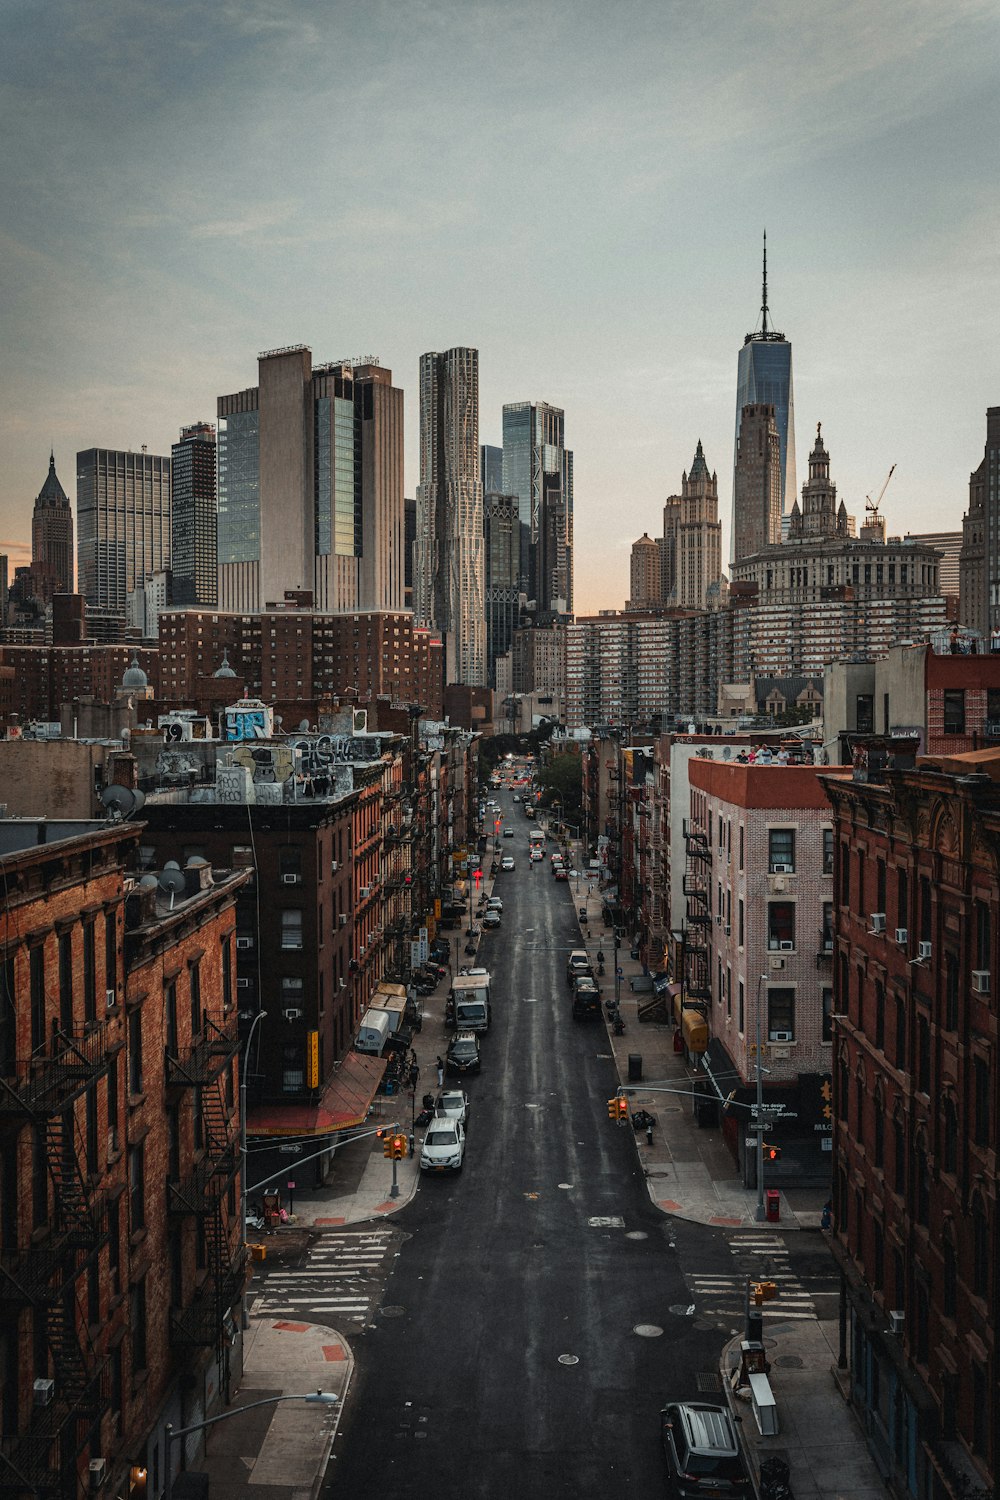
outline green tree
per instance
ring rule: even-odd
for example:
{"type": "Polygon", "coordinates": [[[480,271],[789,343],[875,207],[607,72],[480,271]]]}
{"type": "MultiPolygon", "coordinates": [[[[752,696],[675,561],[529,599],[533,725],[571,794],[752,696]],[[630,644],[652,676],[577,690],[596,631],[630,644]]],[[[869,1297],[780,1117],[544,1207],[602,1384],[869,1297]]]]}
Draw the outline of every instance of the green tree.
{"type": "Polygon", "coordinates": [[[571,818],[574,813],[579,813],[582,806],[582,759],[576,754],[564,754],[555,757],[548,764],[539,767],[536,774],[546,805],[551,807],[556,800],[560,803],[563,814],[571,818]]]}

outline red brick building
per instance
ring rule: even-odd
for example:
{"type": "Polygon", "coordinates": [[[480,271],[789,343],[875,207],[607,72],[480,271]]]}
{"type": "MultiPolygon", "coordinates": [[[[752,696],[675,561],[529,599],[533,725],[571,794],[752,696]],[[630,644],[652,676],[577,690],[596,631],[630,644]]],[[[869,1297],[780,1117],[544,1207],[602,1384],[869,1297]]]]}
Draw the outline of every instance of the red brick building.
{"type": "Polygon", "coordinates": [[[1000,1249],[997,1195],[997,1137],[1000,1100],[997,1027],[1000,815],[1000,750],[926,759],[912,769],[880,769],[877,756],[859,762],[861,779],[826,779],[834,813],[836,896],[834,1078],[835,1252],[843,1270],[849,1331],[850,1389],[873,1451],[897,1494],[935,1499],[994,1490],[1000,1453],[997,1333],[1000,1249]]]}
{"type": "Polygon", "coordinates": [[[141,836],[140,825],[82,823],[65,839],[43,822],[0,822],[0,869],[6,897],[0,916],[0,1302],[0,1495],[62,1498],[88,1492],[94,1467],[112,1494],[125,1492],[131,1471],[148,1470],[156,1494],[163,1478],[164,1422],[182,1422],[213,1404],[240,1372],[239,1303],[243,1291],[235,1031],[231,984],[235,897],[240,878],[203,868],[182,873],[174,896],[129,878],[141,836]]]}

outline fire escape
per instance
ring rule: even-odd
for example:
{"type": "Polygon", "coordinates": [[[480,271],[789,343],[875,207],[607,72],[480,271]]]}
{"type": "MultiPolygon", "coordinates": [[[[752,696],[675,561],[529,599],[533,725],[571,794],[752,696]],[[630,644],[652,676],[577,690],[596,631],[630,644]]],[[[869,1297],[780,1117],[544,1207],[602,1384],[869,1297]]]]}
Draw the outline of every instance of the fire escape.
{"type": "Polygon", "coordinates": [[[0,1078],[0,1134],[32,1129],[38,1151],[44,1151],[53,1197],[43,1207],[49,1219],[47,1236],[41,1241],[0,1251],[0,1316],[15,1330],[23,1313],[32,1310],[36,1332],[43,1328],[52,1368],[34,1380],[32,1414],[26,1430],[5,1438],[0,1448],[0,1493],[8,1496],[59,1497],[77,1492],[77,1457],[97,1438],[110,1397],[107,1358],[98,1354],[89,1337],[87,1306],[80,1298],[81,1281],[96,1263],[108,1236],[107,1201],[92,1188],[87,1170],[89,1141],[83,1138],[75,1106],[109,1064],[109,1028],[104,1023],[66,1031],[54,1028],[47,1046],[16,1065],[13,1078],[0,1078]]]}
{"type": "Polygon", "coordinates": [[[706,1011],[711,999],[710,944],[711,915],[710,908],[711,855],[706,834],[685,820],[684,827],[686,857],[682,888],[686,901],[686,921],[684,941],[682,945],[682,971],[680,977],[683,988],[684,1002],[693,1008],[706,1011]]]}
{"type": "Polygon", "coordinates": [[[241,1161],[238,1132],[225,1098],[225,1074],[239,1046],[237,1030],[231,1023],[221,1027],[206,1018],[203,1037],[192,1046],[165,1055],[168,1090],[190,1088],[196,1091],[196,1104],[200,1103],[201,1155],[189,1175],[168,1178],[168,1211],[172,1216],[193,1218],[197,1227],[200,1265],[207,1275],[194,1299],[186,1307],[171,1309],[170,1335],[173,1348],[183,1352],[214,1347],[223,1379],[227,1383],[230,1341],[227,1328],[232,1307],[244,1292],[246,1251],[235,1228],[239,1223],[239,1211],[229,1206],[229,1193],[239,1174],[241,1161]]]}

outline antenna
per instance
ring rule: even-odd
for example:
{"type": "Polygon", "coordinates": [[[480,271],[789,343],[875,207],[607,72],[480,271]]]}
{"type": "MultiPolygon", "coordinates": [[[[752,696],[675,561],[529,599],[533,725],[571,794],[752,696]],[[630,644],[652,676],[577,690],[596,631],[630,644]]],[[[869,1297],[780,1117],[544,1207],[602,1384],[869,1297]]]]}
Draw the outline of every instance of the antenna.
{"type": "Polygon", "coordinates": [[[118,784],[110,784],[101,791],[100,800],[107,813],[109,821],[116,822],[128,819],[140,810],[144,804],[145,798],[143,793],[118,784]]]}
{"type": "Polygon", "coordinates": [[[762,292],[762,333],[766,338],[767,330],[768,306],[767,285],[767,244],[765,227],[763,237],[763,269],[762,292]]]}
{"type": "Polygon", "coordinates": [[[161,890],[170,894],[170,909],[173,910],[176,895],[184,891],[186,884],[185,877],[177,861],[167,861],[158,879],[158,885],[161,890]]]}

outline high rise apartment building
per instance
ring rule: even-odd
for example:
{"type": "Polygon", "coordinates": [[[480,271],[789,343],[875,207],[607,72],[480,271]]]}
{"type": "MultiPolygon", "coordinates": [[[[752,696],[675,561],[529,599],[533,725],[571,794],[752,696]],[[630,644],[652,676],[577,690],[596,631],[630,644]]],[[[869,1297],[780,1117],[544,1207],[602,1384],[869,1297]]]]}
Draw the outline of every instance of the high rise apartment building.
{"type": "Polygon", "coordinates": [[[170,569],[171,527],[170,458],[147,453],[94,448],[77,453],[77,532],[78,586],[89,607],[106,610],[124,620],[127,596],[149,576],[170,569]]]}
{"type": "Polygon", "coordinates": [[[677,716],[707,715],[715,712],[724,642],[725,617],[722,612],[662,611],[652,614],[604,614],[576,619],[566,626],[566,728],[571,730],[598,725],[647,724],[658,717],[665,727],[672,727],[677,716]]]}
{"type": "Polygon", "coordinates": [[[318,609],[401,609],[404,596],[403,394],[392,384],[392,373],[369,358],[355,364],[343,361],[313,367],[310,349],[305,345],[265,352],[258,359],[258,386],[218,398],[218,603],[224,609],[255,610],[282,599],[287,591],[312,591],[318,609]]]}
{"type": "Polygon", "coordinates": [[[959,566],[960,576],[960,618],[963,624],[977,631],[985,638],[1000,620],[1000,478],[1000,406],[987,408],[987,434],[983,459],[969,479],[969,508],[963,520],[963,535],[959,566]]]}
{"type": "Polygon", "coordinates": [[[217,560],[216,439],[215,427],[205,421],[181,428],[179,441],[171,447],[171,602],[183,606],[211,606],[217,602],[218,581],[217,560]]]}
{"type": "Polygon", "coordinates": [[[521,560],[521,534],[517,497],[488,492],[484,498],[485,587],[487,640],[487,656],[490,686],[495,686],[495,660],[509,651],[519,619],[521,560]]]}
{"type": "Polygon", "coordinates": [[[663,601],[682,608],[704,609],[708,602],[710,589],[718,585],[721,573],[721,524],[718,518],[718,491],[716,474],[709,472],[700,439],[690,471],[683,474],[681,494],[668,497],[664,509],[661,585],[663,601]]]}
{"type": "Polygon", "coordinates": [[[630,589],[628,610],[638,610],[661,604],[663,599],[662,576],[662,565],[663,549],[661,543],[645,533],[632,545],[630,563],[630,589]]]}
{"type": "Polygon", "coordinates": [[[780,438],[773,404],[747,404],[741,410],[738,423],[736,457],[734,470],[731,560],[734,567],[744,559],[781,541],[782,496],[780,438]]]}
{"type": "MultiPolygon", "coordinates": [[[[54,453],[50,453],[50,463],[47,477],[35,501],[32,520],[32,556],[31,569],[36,597],[47,602],[56,593],[71,593],[73,588],[74,570],[73,542],[74,538],[73,518],[69,500],[56,474],[54,453]]],[[[0,603],[7,604],[4,597],[0,603]]]]}
{"type": "Polygon", "coordinates": [[[523,590],[541,613],[571,613],[573,608],[573,453],[565,447],[565,418],[563,410],[544,403],[521,402],[505,405],[503,412],[503,493],[517,494],[522,532],[522,554],[523,590]]]}
{"type": "Polygon", "coordinates": [[[414,578],[414,608],[418,621],[444,633],[448,683],[485,687],[488,677],[486,632],[483,493],[480,475],[478,376],[478,349],[457,346],[443,353],[427,352],[420,359],[420,482],[417,492],[417,531],[414,578]]]}
{"type": "Polygon", "coordinates": [[[779,527],[789,497],[794,497],[797,489],[795,454],[792,346],[785,336],[769,325],[766,234],[764,240],[763,279],[760,327],[746,336],[738,358],[736,416],[734,450],[733,536],[734,542],[733,558],[742,555],[734,548],[737,530],[735,469],[739,459],[740,435],[746,406],[772,405],[778,435],[779,501],[779,527]]]}

